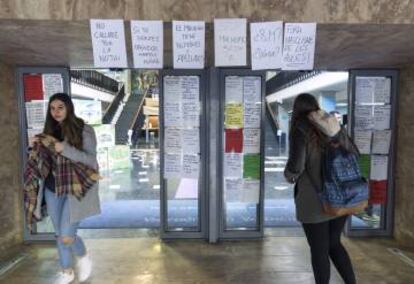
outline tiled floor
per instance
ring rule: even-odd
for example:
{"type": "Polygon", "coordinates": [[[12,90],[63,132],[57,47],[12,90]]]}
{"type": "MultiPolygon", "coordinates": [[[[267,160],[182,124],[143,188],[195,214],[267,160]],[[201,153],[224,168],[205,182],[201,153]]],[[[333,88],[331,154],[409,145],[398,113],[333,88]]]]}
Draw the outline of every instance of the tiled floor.
{"type": "MultiPolygon", "coordinates": [[[[241,241],[223,242],[216,244],[209,244],[204,241],[186,240],[163,242],[156,237],[143,236],[134,238],[86,239],[87,246],[93,259],[94,267],[92,278],[88,283],[110,284],[151,283],[204,283],[208,284],[221,283],[314,283],[310,264],[307,244],[303,237],[268,237],[261,241],[241,241]]],[[[358,283],[380,283],[405,284],[414,283],[414,267],[403,261],[396,255],[391,253],[388,249],[396,246],[392,240],[371,239],[345,239],[345,243],[349,251],[355,267],[358,283]]],[[[35,283],[43,284],[52,283],[58,268],[56,249],[51,245],[32,245],[25,248],[28,256],[12,271],[0,278],[0,283],[24,284],[35,283]]],[[[334,269],[332,269],[331,283],[343,283],[334,269]]],[[[414,258],[414,251],[403,251],[409,257],[414,258]]]]}

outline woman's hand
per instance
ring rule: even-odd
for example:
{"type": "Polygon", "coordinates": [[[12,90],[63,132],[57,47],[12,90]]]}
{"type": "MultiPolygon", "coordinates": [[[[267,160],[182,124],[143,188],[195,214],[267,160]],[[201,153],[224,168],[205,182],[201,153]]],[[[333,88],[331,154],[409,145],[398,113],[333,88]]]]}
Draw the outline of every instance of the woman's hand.
{"type": "Polygon", "coordinates": [[[60,142],[56,142],[55,145],[55,150],[58,154],[59,153],[63,152],[64,148],[64,144],[60,142]]]}
{"type": "Polygon", "coordinates": [[[30,137],[29,140],[29,148],[33,148],[33,147],[35,143],[39,143],[40,142],[40,138],[36,136],[32,136],[34,137],[30,137]]]}

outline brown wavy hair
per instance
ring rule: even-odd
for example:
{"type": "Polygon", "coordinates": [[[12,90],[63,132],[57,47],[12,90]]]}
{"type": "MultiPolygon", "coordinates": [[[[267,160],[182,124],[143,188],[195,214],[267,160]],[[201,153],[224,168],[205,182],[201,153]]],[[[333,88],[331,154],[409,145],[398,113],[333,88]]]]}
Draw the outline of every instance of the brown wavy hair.
{"type": "Polygon", "coordinates": [[[82,134],[85,123],[82,119],[77,117],[74,112],[74,106],[72,101],[69,95],[65,93],[56,93],[50,97],[48,104],[46,119],[44,129],[44,133],[52,136],[58,139],[61,139],[61,137],[57,137],[56,133],[62,132],[59,136],[63,136],[68,143],[72,146],[82,151],[83,145],[83,138],[82,134]],[[59,100],[65,104],[67,113],[65,118],[60,125],[51,115],[50,107],[51,103],[56,100],[59,100]]]}
{"type": "Polygon", "coordinates": [[[320,131],[311,123],[309,122],[308,118],[308,114],[314,111],[320,110],[319,105],[315,97],[308,93],[302,93],[297,96],[294,102],[291,122],[290,133],[291,134],[296,130],[300,122],[307,121],[310,127],[310,135],[311,141],[319,143],[322,136],[320,131]]]}

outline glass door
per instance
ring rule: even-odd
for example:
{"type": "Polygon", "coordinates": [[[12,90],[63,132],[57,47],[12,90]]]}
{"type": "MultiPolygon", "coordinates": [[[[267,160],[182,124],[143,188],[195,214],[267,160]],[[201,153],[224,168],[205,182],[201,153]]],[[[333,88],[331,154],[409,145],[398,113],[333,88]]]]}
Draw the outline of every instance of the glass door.
{"type": "Polygon", "coordinates": [[[161,141],[161,238],[207,238],[207,214],[206,210],[207,194],[207,189],[205,177],[206,149],[205,118],[205,70],[168,70],[161,73],[161,95],[160,99],[161,113],[161,141]]]}
{"type": "Polygon", "coordinates": [[[396,115],[398,71],[392,70],[351,70],[350,75],[350,102],[351,108],[350,133],[360,151],[360,164],[363,174],[369,182],[370,194],[369,205],[365,212],[352,216],[347,223],[346,232],[348,236],[391,236],[393,226],[394,196],[395,141],[396,137],[395,127],[396,123],[396,115]]]}
{"type": "Polygon", "coordinates": [[[259,238],[263,236],[263,224],[264,172],[263,161],[264,145],[263,140],[264,92],[265,72],[253,72],[249,70],[220,70],[219,88],[221,105],[219,149],[220,154],[219,165],[219,171],[221,175],[219,200],[220,238],[259,238]]]}

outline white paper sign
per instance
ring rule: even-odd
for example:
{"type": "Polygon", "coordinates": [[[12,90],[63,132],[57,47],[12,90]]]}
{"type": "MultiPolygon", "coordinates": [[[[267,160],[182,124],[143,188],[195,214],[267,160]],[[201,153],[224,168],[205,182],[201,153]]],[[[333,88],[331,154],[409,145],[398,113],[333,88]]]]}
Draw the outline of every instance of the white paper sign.
{"type": "Polygon", "coordinates": [[[239,178],[233,179],[235,178],[229,179],[227,177],[224,181],[225,191],[225,195],[224,195],[226,203],[227,202],[236,202],[241,200],[241,196],[243,189],[243,179],[239,178]]]}
{"type": "Polygon", "coordinates": [[[252,103],[257,105],[261,105],[261,77],[259,77],[247,76],[243,78],[243,99],[245,103],[252,103]]]}
{"type": "Polygon", "coordinates": [[[286,22],[284,32],[283,53],[282,70],[314,70],[314,59],[316,35],[316,23],[287,23],[286,22]]]}
{"type": "Polygon", "coordinates": [[[106,68],[115,67],[124,68],[128,67],[127,60],[125,41],[124,24],[124,20],[103,20],[91,19],[90,23],[94,60],[94,66],[98,68],[106,68]]]}
{"type": "Polygon", "coordinates": [[[181,106],[182,90],[181,81],[180,77],[174,76],[165,76],[164,79],[164,103],[163,107],[164,117],[164,127],[178,127],[182,126],[181,106]]]}
{"type": "Polygon", "coordinates": [[[223,164],[224,172],[224,176],[227,177],[238,178],[242,178],[243,169],[242,166],[243,158],[243,154],[235,153],[224,153],[224,166],[223,164]]]}
{"type": "Polygon", "coordinates": [[[372,155],[371,158],[371,162],[370,179],[379,181],[380,180],[387,180],[388,178],[388,156],[382,155],[372,155]]]}
{"type": "Polygon", "coordinates": [[[45,99],[49,99],[50,97],[56,93],[61,93],[64,91],[63,88],[63,84],[62,75],[60,74],[42,74],[44,97],[45,99]]]}
{"type": "Polygon", "coordinates": [[[243,189],[242,202],[251,203],[259,203],[260,191],[260,180],[250,180],[244,179],[243,182],[243,189]]]}
{"type": "Polygon", "coordinates": [[[134,68],[163,69],[163,21],[131,21],[131,29],[132,45],[134,64],[134,68]]]}
{"type": "Polygon", "coordinates": [[[389,129],[390,128],[390,124],[391,106],[389,105],[386,105],[382,106],[375,106],[374,109],[374,129],[379,130],[389,129]]]}
{"type": "Polygon", "coordinates": [[[182,76],[181,79],[181,91],[182,89],[181,98],[181,104],[183,125],[187,127],[198,127],[200,118],[199,119],[200,114],[199,87],[199,76],[182,76]]]}
{"type": "Polygon", "coordinates": [[[250,23],[251,45],[251,62],[253,70],[280,69],[282,66],[282,55],[283,33],[283,22],[265,22],[261,23],[250,23]]]}
{"type": "Polygon", "coordinates": [[[182,172],[182,177],[198,179],[199,177],[200,159],[199,155],[185,154],[183,155],[182,172]]]}
{"type": "Polygon", "coordinates": [[[193,153],[195,154],[200,152],[200,139],[199,128],[194,128],[190,129],[183,129],[181,130],[182,136],[182,140],[183,152],[186,153],[193,153]]]}
{"type": "Polygon", "coordinates": [[[167,178],[176,178],[181,176],[182,164],[182,156],[183,155],[174,153],[175,154],[165,153],[164,156],[164,176],[167,178]]]}
{"type": "Polygon", "coordinates": [[[371,149],[372,131],[366,130],[362,131],[358,130],[355,130],[354,134],[354,138],[355,144],[361,154],[370,154],[371,149]]]}
{"type": "Polygon", "coordinates": [[[170,153],[181,153],[182,149],[182,138],[180,129],[171,128],[167,127],[166,129],[165,127],[165,136],[164,140],[165,142],[164,148],[165,146],[165,152],[170,153]]]}
{"type": "Polygon", "coordinates": [[[244,103],[244,127],[247,128],[260,128],[261,116],[261,105],[244,103]]]}
{"type": "Polygon", "coordinates": [[[377,154],[388,154],[389,152],[391,140],[391,130],[383,130],[379,131],[374,131],[373,138],[373,140],[372,153],[377,154]]]}
{"type": "Polygon", "coordinates": [[[382,77],[378,77],[377,80],[376,88],[375,89],[374,102],[379,103],[390,103],[391,93],[391,80],[390,78],[382,77]]]}
{"type": "Polygon", "coordinates": [[[356,79],[355,100],[357,104],[366,103],[372,103],[373,101],[375,90],[375,82],[376,80],[371,77],[357,77],[356,79]]]}
{"type": "Polygon", "coordinates": [[[110,147],[115,146],[115,125],[111,124],[100,124],[102,125],[97,125],[93,127],[95,131],[97,140],[97,148],[110,147]]]}
{"type": "Polygon", "coordinates": [[[243,77],[237,76],[226,76],[225,79],[225,98],[226,104],[229,103],[242,103],[243,101],[243,77]]]}
{"type": "Polygon", "coordinates": [[[355,129],[358,130],[369,130],[373,129],[374,125],[373,108],[372,106],[364,106],[356,105],[355,110],[355,129]]]}
{"type": "Polygon", "coordinates": [[[39,100],[32,100],[31,102],[27,102],[25,103],[26,113],[27,127],[30,128],[43,128],[45,121],[47,109],[47,101],[39,100]]]}
{"type": "Polygon", "coordinates": [[[214,33],[215,55],[215,66],[246,66],[246,19],[214,19],[214,33]]]}
{"type": "Polygon", "coordinates": [[[255,154],[260,153],[260,128],[250,129],[252,128],[244,128],[243,131],[243,152],[247,154],[255,154]]]}
{"type": "Polygon", "coordinates": [[[174,68],[176,69],[180,68],[195,69],[204,69],[205,39],[205,22],[201,21],[173,21],[173,44],[174,68]]]}

